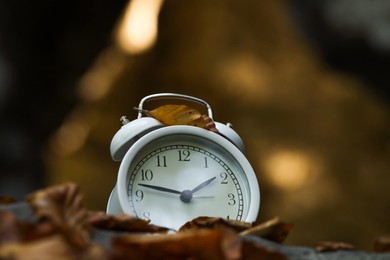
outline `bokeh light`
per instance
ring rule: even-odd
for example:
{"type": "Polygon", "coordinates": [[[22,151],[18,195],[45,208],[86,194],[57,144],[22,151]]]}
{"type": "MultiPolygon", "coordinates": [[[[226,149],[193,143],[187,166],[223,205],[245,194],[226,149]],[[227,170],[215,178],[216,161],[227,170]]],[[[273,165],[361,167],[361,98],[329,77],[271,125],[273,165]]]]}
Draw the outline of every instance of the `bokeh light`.
{"type": "Polygon", "coordinates": [[[289,151],[279,151],[270,154],[268,158],[262,163],[265,167],[265,177],[268,178],[271,183],[278,188],[285,191],[291,192],[297,189],[302,188],[303,185],[307,184],[308,180],[311,176],[309,175],[313,174],[313,168],[315,163],[311,160],[309,156],[299,152],[289,151]]]}

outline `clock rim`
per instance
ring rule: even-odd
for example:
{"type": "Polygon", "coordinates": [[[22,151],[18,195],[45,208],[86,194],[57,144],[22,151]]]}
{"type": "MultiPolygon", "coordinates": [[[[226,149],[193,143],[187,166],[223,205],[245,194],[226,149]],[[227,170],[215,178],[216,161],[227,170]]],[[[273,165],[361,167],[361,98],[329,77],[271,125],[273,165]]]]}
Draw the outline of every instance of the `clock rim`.
{"type": "Polygon", "coordinates": [[[130,215],[134,215],[128,200],[127,187],[127,181],[128,169],[130,166],[132,161],[142,148],[149,143],[163,136],[181,134],[201,137],[216,143],[222,147],[234,157],[242,168],[246,175],[248,182],[250,199],[249,210],[245,220],[241,220],[247,222],[253,222],[257,219],[260,208],[260,189],[258,180],[255,172],[247,159],[244,155],[233,143],[221,136],[215,133],[205,129],[193,126],[169,126],[160,128],[148,133],[135,142],[129,149],[124,156],[119,168],[116,187],[118,200],[120,206],[123,212],[130,215]]]}

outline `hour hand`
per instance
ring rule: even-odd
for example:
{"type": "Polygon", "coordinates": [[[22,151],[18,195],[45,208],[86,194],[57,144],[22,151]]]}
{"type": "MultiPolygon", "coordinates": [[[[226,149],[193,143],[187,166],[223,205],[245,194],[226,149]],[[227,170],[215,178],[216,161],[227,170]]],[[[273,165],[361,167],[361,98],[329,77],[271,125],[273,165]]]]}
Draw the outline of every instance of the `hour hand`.
{"type": "Polygon", "coordinates": [[[183,192],[175,190],[172,189],[159,186],[138,183],[138,185],[152,189],[164,192],[172,193],[176,194],[180,194],[183,192]]]}

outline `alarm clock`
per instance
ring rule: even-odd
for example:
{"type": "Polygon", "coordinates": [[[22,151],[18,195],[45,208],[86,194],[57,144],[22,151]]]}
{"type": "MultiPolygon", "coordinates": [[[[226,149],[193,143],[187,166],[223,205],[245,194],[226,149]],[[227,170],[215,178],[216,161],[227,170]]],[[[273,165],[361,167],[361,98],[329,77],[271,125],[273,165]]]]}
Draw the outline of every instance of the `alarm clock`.
{"type": "Polygon", "coordinates": [[[118,214],[125,213],[149,221],[153,224],[176,230],[188,221],[200,216],[218,217],[239,221],[252,222],[256,220],[260,206],[260,191],[256,174],[244,154],[244,146],[240,137],[232,128],[231,124],[223,124],[215,121],[217,132],[211,131],[197,126],[183,125],[166,126],[153,117],[143,116],[144,105],[148,102],[158,100],[193,103],[204,107],[208,117],[212,118],[212,110],[209,104],[201,99],[186,95],[170,93],[161,93],[147,96],[140,101],[138,109],[138,118],[130,121],[125,117],[120,118],[123,125],[113,137],[110,148],[112,158],[116,161],[121,161],[117,178],[117,182],[109,198],[107,208],[107,214],[118,214]]]}

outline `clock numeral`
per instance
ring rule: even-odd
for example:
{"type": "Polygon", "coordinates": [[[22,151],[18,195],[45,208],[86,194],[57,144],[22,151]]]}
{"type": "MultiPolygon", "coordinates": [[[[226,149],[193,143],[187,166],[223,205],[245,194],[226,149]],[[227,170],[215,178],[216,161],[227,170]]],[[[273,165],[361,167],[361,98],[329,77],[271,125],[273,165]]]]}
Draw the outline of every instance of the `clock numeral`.
{"type": "Polygon", "coordinates": [[[146,211],[144,212],[142,213],[144,214],[142,214],[145,220],[151,221],[150,220],[150,214],[151,216],[150,212],[146,211]]]}
{"type": "Polygon", "coordinates": [[[144,196],[144,194],[142,190],[136,190],[135,194],[136,198],[136,201],[139,202],[143,200],[144,196]]]}
{"type": "Polygon", "coordinates": [[[204,168],[208,168],[208,158],[206,157],[204,157],[204,168]]]}
{"type": "Polygon", "coordinates": [[[144,180],[151,181],[153,178],[153,172],[149,169],[145,170],[141,170],[141,178],[144,182],[144,180]]]}
{"type": "Polygon", "coordinates": [[[236,202],[234,194],[230,193],[228,195],[229,200],[228,205],[232,206],[236,204],[236,202]]]}
{"type": "Polygon", "coordinates": [[[190,157],[190,151],[186,150],[180,150],[178,151],[179,155],[179,161],[190,161],[189,155],[190,157]]]}
{"type": "Polygon", "coordinates": [[[157,156],[157,167],[167,167],[166,156],[157,156]]]}
{"type": "Polygon", "coordinates": [[[228,179],[228,174],[224,172],[220,173],[220,175],[221,179],[222,177],[222,181],[219,183],[224,184],[228,184],[227,177],[228,179]]]}

